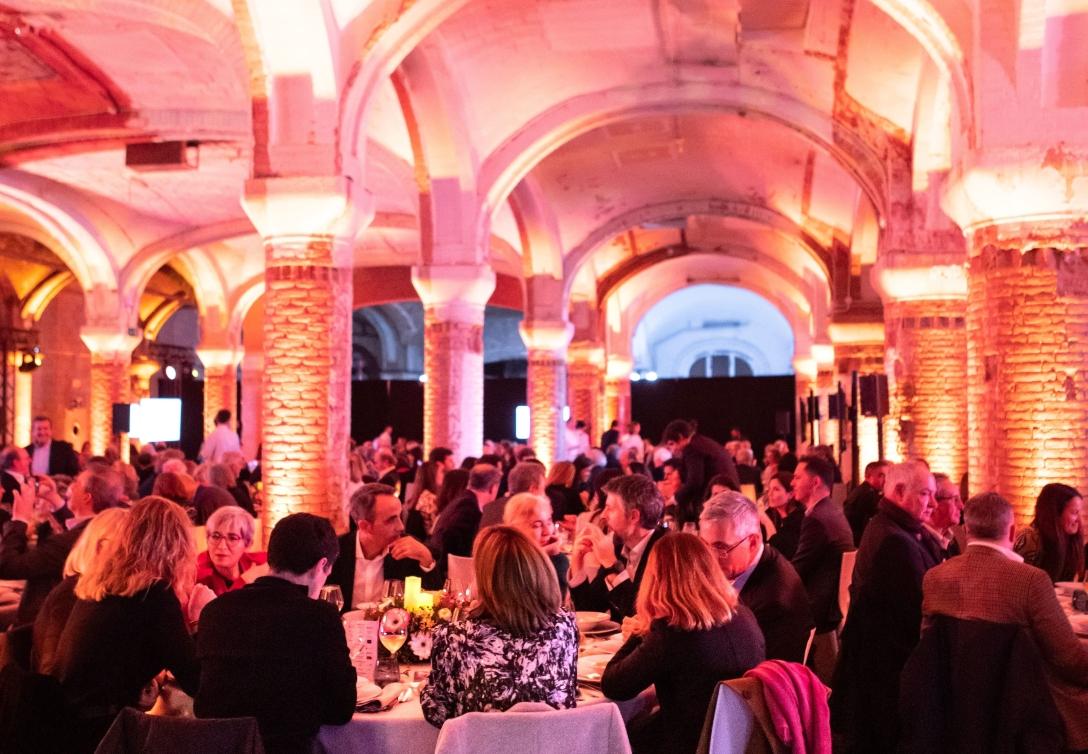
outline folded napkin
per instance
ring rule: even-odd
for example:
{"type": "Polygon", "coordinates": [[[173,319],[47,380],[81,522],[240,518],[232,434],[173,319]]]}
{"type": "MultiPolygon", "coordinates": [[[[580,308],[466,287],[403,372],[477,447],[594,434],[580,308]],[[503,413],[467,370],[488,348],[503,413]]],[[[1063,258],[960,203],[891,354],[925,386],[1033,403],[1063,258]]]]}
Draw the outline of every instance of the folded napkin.
{"type": "Polygon", "coordinates": [[[371,683],[360,683],[357,687],[357,696],[356,711],[367,713],[384,711],[396,705],[401,699],[401,695],[411,691],[411,687],[403,683],[392,683],[383,688],[371,683]]]}

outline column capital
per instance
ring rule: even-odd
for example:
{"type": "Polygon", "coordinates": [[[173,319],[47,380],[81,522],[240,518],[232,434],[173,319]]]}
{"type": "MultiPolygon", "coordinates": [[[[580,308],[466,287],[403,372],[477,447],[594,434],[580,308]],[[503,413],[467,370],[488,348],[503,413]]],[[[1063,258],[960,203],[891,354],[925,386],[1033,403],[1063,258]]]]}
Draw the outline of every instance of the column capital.
{"type": "Polygon", "coordinates": [[[133,350],[140,344],[142,337],[131,330],[120,330],[114,327],[91,325],[86,325],[80,329],[79,335],[81,339],[91,353],[93,357],[103,361],[126,361],[130,359],[133,350]]]}
{"type": "Polygon", "coordinates": [[[574,341],[568,347],[568,360],[571,362],[579,362],[590,363],[603,369],[605,364],[605,350],[602,344],[589,341],[574,341]]]}
{"type": "Polygon", "coordinates": [[[885,304],[906,301],[965,300],[967,295],[967,277],[966,266],[963,262],[949,263],[946,255],[935,255],[934,257],[916,256],[894,262],[887,259],[878,260],[871,271],[871,282],[885,304]]]}
{"type": "Polygon", "coordinates": [[[238,349],[227,347],[198,346],[195,350],[206,370],[225,369],[237,366],[242,356],[242,352],[238,349]]]}
{"type": "Polygon", "coordinates": [[[571,323],[564,321],[525,320],[519,326],[520,335],[529,351],[546,351],[558,355],[565,355],[575,329],[571,323]]]}
{"type": "Polygon", "coordinates": [[[301,176],[250,179],[246,182],[242,202],[242,207],[262,238],[307,238],[315,236],[331,236],[339,238],[353,238],[358,229],[369,224],[375,213],[375,203],[372,194],[355,186],[349,178],[341,175],[301,176]]]}
{"type": "Polygon", "coordinates": [[[607,378],[611,380],[628,379],[633,368],[633,360],[627,356],[609,355],[607,360],[606,373],[607,378]]]}
{"type": "Polygon", "coordinates": [[[487,265],[424,265],[412,267],[412,282],[425,307],[439,309],[441,319],[467,319],[482,310],[494,291],[496,280],[495,272],[487,265]]]}

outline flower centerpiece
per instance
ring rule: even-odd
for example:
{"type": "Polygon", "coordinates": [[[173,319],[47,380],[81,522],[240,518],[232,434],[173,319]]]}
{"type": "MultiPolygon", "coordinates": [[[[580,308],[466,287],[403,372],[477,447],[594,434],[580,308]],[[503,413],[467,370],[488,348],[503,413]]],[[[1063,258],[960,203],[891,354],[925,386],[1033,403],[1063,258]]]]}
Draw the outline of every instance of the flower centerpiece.
{"type": "MultiPolygon", "coordinates": [[[[460,595],[442,592],[433,593],[433,600],[414,605],[409,611],[410,619],[407,641],[400,651],[402,659],[410,663],[426,663],[430,661],[433,641],[433,632],[436,627],[455,620],[468,609],[470,603],[460,595]]],[[[404,608],[404,597],[385,597],[376,605],[364,609],[364,619],[378,621],[387,610],[395,607],[404,608]]]]}

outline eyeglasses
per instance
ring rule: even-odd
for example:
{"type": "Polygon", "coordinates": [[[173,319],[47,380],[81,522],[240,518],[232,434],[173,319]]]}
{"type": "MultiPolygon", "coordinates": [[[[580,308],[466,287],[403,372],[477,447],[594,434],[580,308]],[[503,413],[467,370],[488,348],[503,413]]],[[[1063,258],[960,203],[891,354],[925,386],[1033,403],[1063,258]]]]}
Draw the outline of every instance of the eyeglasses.
{"type": "Polygon", "coordinates": [[[732,545],[728,545],[718,542],[713,543],[710,545],[715,551],[718,556],[726,556],[742,544],[746,542],[748,538],[745,538],[732,545]]]}
{"type": "Polygon", "coordinates": [[[237,544],[244,539],[241,535],[232,533],[226,534],[218,532],[214,532],[208,535],[208,540],[215,543],[219,543],[225,540],[231,545],[237,544]]]}

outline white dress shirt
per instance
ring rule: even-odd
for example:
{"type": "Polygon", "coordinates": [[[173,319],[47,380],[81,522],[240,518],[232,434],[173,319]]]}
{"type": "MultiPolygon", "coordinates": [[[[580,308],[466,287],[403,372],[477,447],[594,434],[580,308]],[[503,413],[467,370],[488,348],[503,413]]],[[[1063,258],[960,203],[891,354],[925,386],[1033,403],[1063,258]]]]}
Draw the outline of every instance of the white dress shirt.
{"type": "Polygon", "coordinates": [[[375,603],[381,600],[384,595],[384,560],[389,551],[388,547],[373,559],[368,559],[364,556],[360,540],[356,535],[355,540],[356,558],[351,607],[356,608],[363,603],[375,603]]]}
{"type": "Polygon", "coordinates": [[[33,446],[31,457],[31,473],[35,475],[48,475],[49,471],[49,467],[51,446],[51,442],[43,446],[33,446]]]}
{"type": "Polygon", "coordinates": [[[205,440],[200,450],[200,456],[204,463],[217,463],[222,461],[225,454],[229,452],[240,452],[240,441],[237,433],[232,430],[228,424],[218,424],[205,440]]]}

